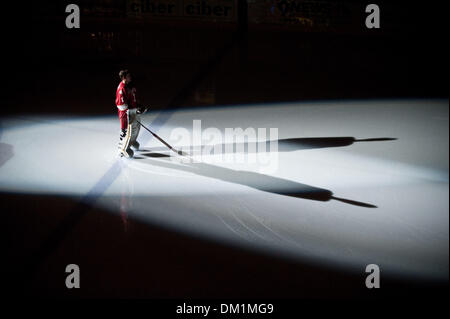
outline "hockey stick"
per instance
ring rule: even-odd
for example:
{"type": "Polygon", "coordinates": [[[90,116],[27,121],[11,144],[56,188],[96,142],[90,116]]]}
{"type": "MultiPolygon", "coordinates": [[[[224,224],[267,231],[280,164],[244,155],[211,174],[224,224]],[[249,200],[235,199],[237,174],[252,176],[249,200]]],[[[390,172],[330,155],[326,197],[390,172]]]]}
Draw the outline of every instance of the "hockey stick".
{"type": "Polygon", "coordinates": [[[149,132],[156,138],[171,150],[175,152],[179,155],[185,155],[181,152],[183,151],[178,151],[175,149],[161,138],[155,133],[145,126],[140,122],[136,120],[138,124],[139,124],[145,129],[149,132]]]}

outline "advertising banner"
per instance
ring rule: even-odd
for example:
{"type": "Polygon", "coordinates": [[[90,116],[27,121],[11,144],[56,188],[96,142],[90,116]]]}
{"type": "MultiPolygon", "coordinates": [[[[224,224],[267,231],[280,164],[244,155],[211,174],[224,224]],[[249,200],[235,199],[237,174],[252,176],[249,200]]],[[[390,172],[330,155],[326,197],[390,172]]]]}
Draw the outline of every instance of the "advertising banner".
{"type": "Polygon", "coordinates": [[[236,20],[236,0],[129,0],[127,3],[127,16],[131,18],[152,19],[164,18],[187,19],[205,21],[213,21],[232,22],[236,20]]]}

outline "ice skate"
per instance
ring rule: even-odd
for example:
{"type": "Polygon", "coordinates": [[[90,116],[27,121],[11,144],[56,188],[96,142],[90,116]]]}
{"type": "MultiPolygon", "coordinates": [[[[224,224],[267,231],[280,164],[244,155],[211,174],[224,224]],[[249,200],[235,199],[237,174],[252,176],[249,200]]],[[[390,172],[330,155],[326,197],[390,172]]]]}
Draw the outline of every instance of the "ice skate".
{"type": "Polygon", "coordinates": [[[129,147],[126,151],[120,150],[119,151],[119,156],[122,157],[129,158],[133,158],[134,154],[133,150],[130,148],[129,147]]]}
{"type": "Polygon", "coordinates": [[[136,151],[138,151],[140,146],[140,144],[136,141],[135,141],[131,143],[131,147],[136,151]]]}

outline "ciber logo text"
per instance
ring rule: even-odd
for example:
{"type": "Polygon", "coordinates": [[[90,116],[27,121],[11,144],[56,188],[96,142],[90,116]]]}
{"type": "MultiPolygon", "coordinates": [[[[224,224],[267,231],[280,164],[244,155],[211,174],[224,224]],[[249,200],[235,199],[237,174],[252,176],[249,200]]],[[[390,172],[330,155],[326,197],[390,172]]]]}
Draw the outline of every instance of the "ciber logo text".
{"type": "MultiPolygon", "coordinates": [[[[184,4],[183,9],[183,15],[204,16],[211,16],[224,17],[231,16],[233,10],[232,6],[222,5],[217,4],[211,5],[204,1],[191,2],[193,3],[184,4]]],[[[142,0],[131,3],[130,8],[132,13],[155,14],[162,14],[166,15],[179,14],[179,9],[175,3],[171,3],[167,4],[149,0],[142,0]]]]}

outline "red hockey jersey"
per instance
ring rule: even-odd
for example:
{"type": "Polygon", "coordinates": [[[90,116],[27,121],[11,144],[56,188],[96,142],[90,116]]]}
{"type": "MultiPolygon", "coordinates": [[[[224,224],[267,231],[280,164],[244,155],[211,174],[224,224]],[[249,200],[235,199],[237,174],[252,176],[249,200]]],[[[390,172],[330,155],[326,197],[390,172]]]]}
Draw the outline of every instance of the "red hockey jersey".
{"type": "Polygon", "coordinates": [[[116,98],[115,102],[118,109],[122,111],[128,109],[129,105],[129,96],[128,94],[126,85],[124,81],[121,81],[117,88],[116,93],[116,98]]]}

